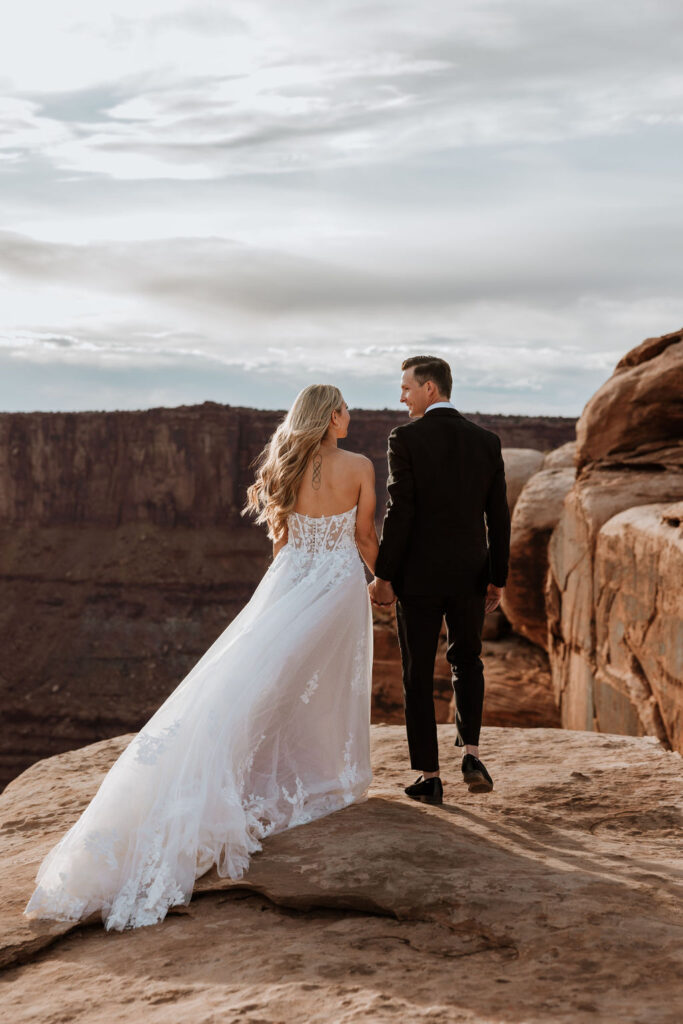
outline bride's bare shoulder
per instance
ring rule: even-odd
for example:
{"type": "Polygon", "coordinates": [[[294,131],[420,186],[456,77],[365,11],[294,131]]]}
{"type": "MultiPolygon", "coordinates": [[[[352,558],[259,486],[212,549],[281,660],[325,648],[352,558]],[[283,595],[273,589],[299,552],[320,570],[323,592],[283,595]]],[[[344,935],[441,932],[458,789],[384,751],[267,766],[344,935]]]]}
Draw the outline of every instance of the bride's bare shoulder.
{"type": "Polygon", "coordinates": [[[349,469],[354,469],[358,472],[366,472],[373,467],[372,459],[361,453],[340,449],[338,450],[343,456],[349,469]]]}

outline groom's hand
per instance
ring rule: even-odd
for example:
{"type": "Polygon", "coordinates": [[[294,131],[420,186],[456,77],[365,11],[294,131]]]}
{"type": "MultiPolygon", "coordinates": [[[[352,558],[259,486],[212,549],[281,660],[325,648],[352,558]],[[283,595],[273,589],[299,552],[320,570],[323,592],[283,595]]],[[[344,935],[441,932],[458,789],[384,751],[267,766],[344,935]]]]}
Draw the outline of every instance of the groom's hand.
{"type": "Polygon", "coordinates": [[[504,589],[497,587],[489,582],[485,600],[485,613],[489,613],[495,610],[500,603],[504,589]]]}
{"type": "Polygon", "coordinates": [[[382,580],[375,577],[368,587],[371,601],[374,605],[383,606],[392,605],[396,600],[396,596],[391,583],[388,581],[382,580]]]}

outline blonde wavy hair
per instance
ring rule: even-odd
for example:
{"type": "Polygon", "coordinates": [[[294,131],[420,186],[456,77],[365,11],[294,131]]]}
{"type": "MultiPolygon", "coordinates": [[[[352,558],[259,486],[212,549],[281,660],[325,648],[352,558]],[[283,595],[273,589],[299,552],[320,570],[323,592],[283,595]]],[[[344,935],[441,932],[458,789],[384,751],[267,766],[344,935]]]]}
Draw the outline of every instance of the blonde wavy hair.
{"type": "Polygon", "coordinates": [[[309,385],[298,394],[291,408],[253,464],[258,467],[255,481],[247,490],[247,503],[240,514],[256,514],[256,523],[267,523],[269,539],[278,542],[285,534],[287,517],[295,506],[300,485],[310,459],[317,452],[330,424],[332,412],[341,412],[343,400],[340,390],[332,385],[309,385]]]}

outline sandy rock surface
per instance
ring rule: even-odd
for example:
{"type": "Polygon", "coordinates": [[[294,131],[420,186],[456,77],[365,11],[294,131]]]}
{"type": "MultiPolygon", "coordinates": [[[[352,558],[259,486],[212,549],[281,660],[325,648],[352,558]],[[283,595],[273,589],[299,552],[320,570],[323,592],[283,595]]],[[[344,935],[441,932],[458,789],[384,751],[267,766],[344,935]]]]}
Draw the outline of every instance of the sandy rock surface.
{"type": "MultiPolygon", "coordinates": [[[[93,795],[103,775],[129,737],[110,740],[38,763],[13,782],[1,797],[1,932],[4,963],[3,1009],[12,1022],[102,1021],[245,1022],[450,1021],[495,1022],[605,1021],[662,1024],[678,1022],[676,971],[681,969],[681,845],[683,761],[650,738],[619,737],[557,730],[484,729],[481,752],[496,782],[492,794],[471,795],[460,781],[458,755],[444,756],[445,803],[437,808],[408,801],[401,789],[411,778],[403,728],[377,725],[373,729],[373,785],[367,800],[271,839],[238,884],[205,875],[190,905],[155,927],[107,934],[99,924],[77,928],[58,940],[20,918],[38,862],[93,795]]],[[[452,739],[452,727],[439,727],[444,755],[452,739]]]]}

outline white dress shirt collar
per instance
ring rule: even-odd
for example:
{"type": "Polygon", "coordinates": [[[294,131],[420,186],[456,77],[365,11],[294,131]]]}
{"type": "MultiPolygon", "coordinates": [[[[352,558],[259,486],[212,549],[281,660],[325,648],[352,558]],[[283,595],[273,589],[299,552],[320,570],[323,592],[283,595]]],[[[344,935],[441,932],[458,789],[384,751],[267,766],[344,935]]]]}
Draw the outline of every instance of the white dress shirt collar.
{"type": "Polygon", "coordinates": [[[425,414],[434,409],[441,408],[449,408],[455,410],[455,406],[449,401],[441,401],[432,404],[425,409],[425,414]]]}

